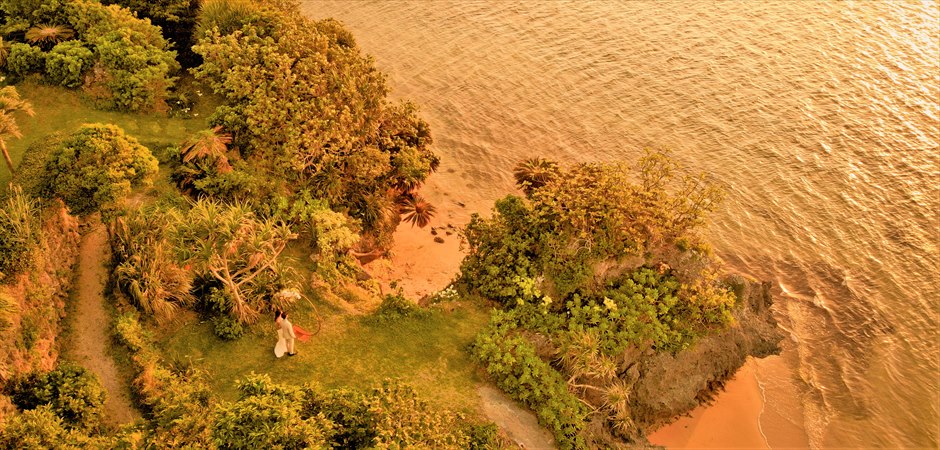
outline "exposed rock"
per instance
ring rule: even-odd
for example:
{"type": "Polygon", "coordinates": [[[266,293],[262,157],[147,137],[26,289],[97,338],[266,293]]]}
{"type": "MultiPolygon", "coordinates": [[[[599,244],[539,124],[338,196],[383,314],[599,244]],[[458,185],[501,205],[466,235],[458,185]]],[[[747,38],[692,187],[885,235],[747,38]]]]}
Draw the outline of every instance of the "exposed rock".
{"type": "Polygon", "coordinates": [[[442,237],[438,236],[437,235],[434,239],[434,242],[439,243],[444,243],[445,241],[442,237]]]}
{"type": "Polygon", "coordinates": [[[638,360],[639,377],[634,385],[631,397],[630,408],[640,433],[650,432],[667,423],[677,416],[689,412],[701,403],[710,400],[715,392],[743,365],[748,356],[759,358],[780,353],[779,342],[784,338],[770,310],[771,303],[770,284],[747,280],[739,276],[732,276],[729,280],[740,300],[739,307],[734,311],[735,323],[729,330],[699,340],[692,348],[683,351],[674,356],[667,353],[658,353],[638,360]]]}

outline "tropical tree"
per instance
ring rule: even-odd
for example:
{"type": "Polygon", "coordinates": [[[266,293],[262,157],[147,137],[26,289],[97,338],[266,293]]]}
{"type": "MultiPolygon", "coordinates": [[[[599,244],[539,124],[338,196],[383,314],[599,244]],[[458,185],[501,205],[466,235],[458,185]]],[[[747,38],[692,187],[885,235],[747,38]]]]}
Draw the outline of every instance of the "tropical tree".
{"type": "Polygon", "coordinates": [[[541,187],[559,175],[560,171],[557,162],[541,158],[536,157],[520,161],[513,170],[513,174],[517,184],[527,195],[531,195],[533,191],[541,187]]]}
{"type": "Polygon", "coordinates": [[[14,171],[14,166],[6,144],[6,139],[10,137],[17,138],[23,137],[16,121],[12,114],[17,111],[23,112],[30,116],[35,115],[30,103],[21,99],[18,92],[14,86],[7,86],[0,89],[0,149],[11,173],[14,171]]]}
{"type": "Polygon", "coordinates": [[[208,160],[213,162],[217,170],[221,173],[226,173],[231,171],[232,169],[227,156],[228,145],[232,143],[232,138],[231,134],[223,132],[222,126],[217,126],[210,129],[203,130],[196,133],[183,143],[180,153],[183,162],[186,163],[202,160],[208,160]]]}
{"type": "Polygon", "coordinates": [[[185,306],[192,303],[193,297],[190,293],[192,286],[192,272],[184,269],[174,260],[172,251],[166,238],[166,231],[173,216],[159,211],[150,211],[146,213],[131,213],[125,218],[119,218],[111,225],[110,232],[112,247],[113,276],[118,287],[129,297],[133,304],[146,313],[153,315],[159,320],[170,318],[179,306],[185,306]]]}
{"type": "Polygon", "coordinates": [[[25,34],[25,39],[31,43],[47,49],[52,47],[61,42],[71,39],[75,35],[74,30],[66,26],[60,25],[43,24],[30,28],[25,34]]]}
{"type": "Polygon", "coordinates": [[[429,202],[419,195],[404,195],[400,202],[400,211],[403,221],[423,228],[429,224],[436,212],[436,208],[429,202]]]}
{"type": "MultiPolygon", "coordinates": [[[[221,283],[229,300],[228,306],[231,317],[243,323],[252,323],[260,316],[264,304],[260,299],[271,292],[280,290],[280,286],[266,286],[265,282],[271,281],[270,275],[277,276],[282,272],[277,260],[289,241],[297,237],[288,226],[272,219],[259,220],[247,205],[227,205],[211,200],[202,199],[194,203],[187,215],[179,219],[170,234],[176,243],[177,255],[184,262],[221,283]]],[[[268,295],[272,302],[288,301],[280,297],[268,295]]],[[[271,306],[284,307],[288,305],[277,304],[271,306]]]]}

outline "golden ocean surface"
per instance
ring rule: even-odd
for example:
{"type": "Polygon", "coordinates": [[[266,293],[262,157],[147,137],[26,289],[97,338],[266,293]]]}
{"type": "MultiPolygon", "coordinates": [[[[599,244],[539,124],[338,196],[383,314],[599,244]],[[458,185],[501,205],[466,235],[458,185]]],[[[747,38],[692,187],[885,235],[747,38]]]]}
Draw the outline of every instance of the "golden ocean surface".
{"type": "Polygon", "coordinates": [[[347,25],[361,46],[388,75],[394,96],[416,101],[431,126],[443,164],[431,182],[443,193],[430,200],[457,211],[448,218],[460,221],[473,211],[489,211],[493,200],[514,191],[510,169],[522,157],[543,156],[564,162],[634,160],[646,146],[668,146],[682,164],[716,175],[728,185],[729,197],[709,229],[711,240],[730,268],[776,284],[776,316],[788,333],[782,357],[758,363],[758,377],[766,405],[759,420],[770,447],[779,448],[786,442],[776,430],[802,429],[813,448],[937,448],[940,413],[938,354],[938,263],[940,191],[940,14],[936,3],[855,1],[677,1],[522,1],[307,1],[303,10],[315,18],[334,17],[347,25]]]}

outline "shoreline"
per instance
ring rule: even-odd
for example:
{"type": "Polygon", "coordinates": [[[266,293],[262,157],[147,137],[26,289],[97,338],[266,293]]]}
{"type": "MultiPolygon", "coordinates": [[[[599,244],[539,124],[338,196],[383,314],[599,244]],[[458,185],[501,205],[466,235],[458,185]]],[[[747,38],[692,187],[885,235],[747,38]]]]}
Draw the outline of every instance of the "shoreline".
{"type": "MultiPolygon", "coordinates": [[[[808,448],[808,440],[803,431],[792,426],[782,427],[776,422],[773,409],[767,408],[765,394],[760,382],[760,375],[785,373],[787,369],[779,357],[769,357],[762,360],[748,358],[745,363],[715,396],[712,401],[698,406],[687,414],[660,428],[648,436],[650,443],[672,449],[735,449],[808,448]]],[[[465,254],[459,231],[469,220],[471,210],[463,204],[471,202],[453,197],[439,183],[438,177],[432,176],[421,192],[437,207],[438,213],[427,228],[421,228],[403,223],[396,230],[390,256],[371,261],[363,267],[381,284],[383,292],[388,293],[400,289],[406,297],[416,302],[447,287],[459,273],[460,264],[465,254]],[[445,242],[435,242],[436,237],[442,238],[445,242]]]]}
{"type": "Polygon", "coordinates": [[[749,357],[745,363],[725,385],[712,402],[698,406],[686,416],[682,416],[671,423],[660,428],[648,436],[650,443],[671,449],[676,448],[711,448],[715,449],[726,448],[770,449],[767,438],[761,428],[760,420],[765,407],[763,395],[757,376],[757,361],[749,357]]]}

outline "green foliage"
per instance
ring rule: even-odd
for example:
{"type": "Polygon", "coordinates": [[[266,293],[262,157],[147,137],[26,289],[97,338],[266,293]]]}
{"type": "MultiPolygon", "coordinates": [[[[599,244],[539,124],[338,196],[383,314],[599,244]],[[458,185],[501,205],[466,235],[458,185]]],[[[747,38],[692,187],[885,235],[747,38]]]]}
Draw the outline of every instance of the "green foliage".
{"type": "Polygon", "coordinates": [[[470,250],[461,267],[461,282],[472,291],[500,302],[510,310],[495,313],[490,329],[480,334],[473,352],[501,388],[534,409],[562,446],[577,447],[585,445],[579,436],[582,423],[576,411],[564,408],[582,407],[570,390],[590,389],[602,399],[603,405],[588,397],[616,423],[613,427],[630,427],[629,386],[618,380],[617,360],[629,349],[675,352],[690,346],[697,338],[731,324],[735,296],[718,281],[717,263],[706,254],[695,231],[723,197],[720,188],[703,175],[688,175],[663,152],[648,152],[631,171],[625,164],[581,164],[562,169],[554,162],[535,158],[518,165],[515,174],[528,199],[510,196],[497,202],[492,219],[472,218],[465,231],[470,250]],[[538,358],[524,333],[538,333],[557,354],[559,371],[538,358]]]}
{"type": "Polygon", "coordinates": [[[143,20],[137,18],[129,11],[115,5],[105,6],[100,3],[84,0],[71,1],[67,7],[70,22],[80,37],[94,48],[97,59],[93,75],[85,88],[87,93],[97,100],[103,107],[127,111],[144,111],[164,108],[167,91],[173,84],[172,74],[180,69],[175,59],[176,53],[168,49],[168,44],[161,34],[160,29],[143,20]]]}
{"type": "Polygon", "coordinates": [[[28,75],[42,72],[45,66],[46,54],[38,47],[23,43],[15,43],[10,46],[9,54],[6,59],[6,64],[5,69],[8,74],[16,78],[22,78],[28,75]]]}
{"type": "Polygon", "coordinates": [[[72,47],[70,52],[57,54],[53,66],[46,68],[45,55],[36,47],[27,48],[24,44],[14,44],[8,59],[7,72],[18,77],[48,69],[50,82],[76,88],[82,81],[82,73],[88,72],[84,87],[85,92],[103,108],[131,111],[164,110],[167,91],[174,83],[173,75],[179,70],[175,52],[171,51],[159,28],[144,20],[136,18],[129,10],[114,5],[106,6],[91,0],[58,0],[38,2],[34,0],[5,0],[0,5],[6,14],[7,30],[28,31],[27,35],[50,46],[72,36],[73,31],[78,44],[92,51],[93,61],[86,60],[87,54],[72,47]]]}
{"type": "Polygon", "coordinates": [[[186,214],[175,219],[170,235],[179,260],[192,265],[198,276],[213,278],[221,284],[230,301],[229,316],[243,323],[254,323],[263,311],[288,308],[288,298],[272,294],[287,287],[278,258],[290,240],[297,237],[286,224],[271,219],[261,220],[245,205],[228,205],[208,200],[198,200],[186,214]]]}
{"type": "Polygon", "coordinates": [[[61,197],[72,211],[78,214],[85,215],[105,207],[114,205],[119,199],[130,192],[132,186],[149,181],[149,177],[158,171],[158,163],[147,148],[143,146],[134,138],[125,134],[122,129],[114,125],[87,124],[55,143],[43,165],[45,170],[38,175],[40,190],[44,198],[61,197]]]}
{"type": "Polygon", "coordinates": [[[66,17],[64,6],[69,0],[2,0],[0,3],[0,10],[6,15],[7,29],[15,29],[19,28],[19,31],[25,31],[30,23],[36,24],[41,23],[65,23],[66,17]]]}
{"type": "Polygon", "coordinates": [[[421,318],[425,317],[429,314],[427,310],[422,308],[412,301],[409,300],[400,293],[396,294],[389,294],[384,296],[382,301],[378,308],[374,313],[371,319],[380,322],[386,322],[399,320],[405,318],[421,318]]]}
{"type": "Polygon", "coordinates": [[[40,236],[40,217],[41,211],[39,205],[27,195],[23,193],[20,187],[13,185],[9,192],[9,196],[0,205],[0,280],[8,280],[12,276],[25,271],[30,265],[32,249],[38,244],[40,236]]]}
{"type": "Polygon", "coordinates": [[[8,417],[0,433],[0,450],[71,450],[86,447],[93,443],[76,431],[67,429],[60,418],[55,414],[49,406],[42,406],[8,417]]]}
{"type": "Polygon", "coordinates": [[[586,300],[575,294],[567,306],[570,316],[568,330],[575,333],[593,329],[599,334],[600,347],[607,355],[615,355],[621,352],[629,345],[640,345],[651,341],[655,348],[677,350],[686,347],[694,337],[682,323],[688,318],[675,315],[678,299],[679,283],[675,278],[648,268],[641,268],[612,284],[598,298],[586,300]]]}
{"type": "Polygon", "coordinates": [[[173,252],[167,240],[167,231],[173,216],[158,210],[148,210],[143,212],[131,211],[124,217],[117,218],[110,228],[113,267],[112,276],[115,283],[129,298],[136,307],[146,313],[153,315],[159,320],[170,318],[180,306],[190,306],[194,300],[190,292],[192,288],[192,273],[182,268],[173,258],[173,252]]]}
{"type": "Polygon", "coordinates": [[[79,87],[83,81],[83,74],[93,64],[94,54],[81,41],[71,40],[57,44],[47,55],[45,61],[45,71],[50,82],[63,86],[71,88],[79,87]]]}
{"type": "Polygon", "coordinates": [[[300,390],[272,386],[267,375],[253,375],[238,385],[243,396],[236,402],[223,406],[217,411],[212,434],[215,445],[221,450],[272,448],[327,448],[326,439],[330,430],[330,422],[320,415],[303,417],[297,403],[301,402],[300,390]]]}
{"type": "Polygon", "coordinates": [[[224,340],[235,340],[241,337],[244,333],[244,328],[240,322],[227,316],[217,316],[212,319],[214,332],[220,338],[224,340]]]}
{"type": "Polygon", "coordinates": [[[78,366],[60,365],[52,371],[44,373],[36,372],[24,375],[9,381],[4,388],[4,393],[10,396],[14,404],[22,410],[30,410],[47,405],[55,415],[62,420],[66,427],[87,429],[96,427],[99,422],[105,398],[105,393],[96,377],[78,366]]]}
{"type": "Polygon", "coordinates": [[[505,303],[512,303],[524,293],[517,280],[536,276],[538,272],[537,261],[540,235],[538,226],[534,222],[530,208],[520,197],[509,196],[496,202],[494,218],[487,220],[474,213],[465,230],[465,235],[469,249],[468,254],[461,266],[461,279],[482,296],[505,303]]]}
{"type": "Polygon", "coordinates": [[[18,301],[11,296],[4,292],[0,292],[0,332],[7,330],[14,325],[16,318],[18,318],[20,314],[18,301]]]}
{"type": "Polygon", "coordinates": [[[541,424],[553,433],[559,446],[564,449],[586,448],[586,444],[580,433],[584,426],[584,419],[588,413],[584,405],[568,389],[566,382],[559,373],[537,355],[531,343],[516,333],[517,318],[514,313],[496,311],[487,329],[479,334],[472,348],[473,354],[500,388],[513,398],[523,403],[534,410],[541,424]]]}
{"type": "Polygon", "coordinates": [[[431,139],[427,124],[418,118],[413,104],[389,104],[384,77],[375,68],[372,60],[362,55],[346,31],[335,20],[311,21],[294,9],[269,6],[272,2],[251,6],[247,2],[219,0],[204,3],[201,18],[203,37],[194,49],[205,61],[195,72],[197,78],[212,87],[227,102],[213,114],[212,122],[232,132],[235,147],[268,177],[292,193],[308,190],[337,208],[348,208],[349,215],[360,221],[364,231],[377,245],[387,245],[399,215],[394,201],[398,194],[415,189],[437,165],[437,158],[430,149],[431,139]]]}
{"type": "Polygon", "coordinates": [[[148,437],[150,445],[159,448],[210,448],[212,415],[215,406],[211,401],[211,393],[201,373],[193,371],[173,371],[164,366],[148,332],[141,325],[135,313],[127,313],[116,318],[114,330],[115,338],[130,350],[132,363],[136,374],[133,385],[143,407],[150,413],[152,430],[148,437]]]}

